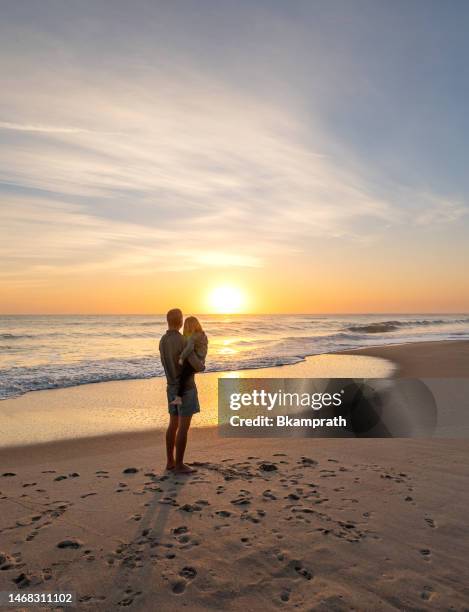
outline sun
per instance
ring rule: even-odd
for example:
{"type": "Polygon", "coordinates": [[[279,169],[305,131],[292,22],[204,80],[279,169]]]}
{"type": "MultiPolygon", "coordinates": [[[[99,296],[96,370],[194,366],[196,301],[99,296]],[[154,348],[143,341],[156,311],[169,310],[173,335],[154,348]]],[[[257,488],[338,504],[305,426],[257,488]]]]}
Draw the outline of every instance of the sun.
{"type": "Polygon", "coordinates": [[[213,289],[209,296],[209,303],[214,312],[218,314],[235,314],[241,312],[245,303],[245,297],[243,293],[239,288],[232,286],[221,286],[213,289]]]}

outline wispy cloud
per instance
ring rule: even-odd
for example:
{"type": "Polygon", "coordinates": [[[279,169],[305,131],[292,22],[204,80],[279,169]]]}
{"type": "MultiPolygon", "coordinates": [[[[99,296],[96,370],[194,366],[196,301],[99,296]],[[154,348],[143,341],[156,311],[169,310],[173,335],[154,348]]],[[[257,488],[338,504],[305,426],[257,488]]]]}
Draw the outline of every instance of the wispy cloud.
{"type": "Polygon", "coordinates": [[[74,134],[88,131],[80,128],[55,126],[25,124],[0,121],[0,130],[7,130],[23,132],[34,132],[54,134],[74,134]]]}
{"type": "MultiPolygon", "coordinates": [[[[453,224],[469,214],[469,206],[464,202],[457,198],[453,199],[442,197],[437,197],[433,194],[427,193],[417,194],[420,205],[419,209],[416,215],[415,220],[416,225],[433,227],[443,225],[453,224]]],[[[414,192],[413,196],[415,199],[416,195],[414,192]]]]}

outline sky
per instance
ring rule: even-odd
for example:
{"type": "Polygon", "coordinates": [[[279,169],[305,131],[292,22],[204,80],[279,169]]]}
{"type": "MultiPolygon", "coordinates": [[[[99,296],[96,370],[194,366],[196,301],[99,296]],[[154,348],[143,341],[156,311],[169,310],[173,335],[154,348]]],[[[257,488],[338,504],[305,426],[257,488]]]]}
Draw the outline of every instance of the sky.
{"type": "Polygon", "coordinates": [[[0,313],[158,313],[179,304],[186,312],[209,312],[208,295],[219,286],[232,286],[243,294],[244,311],[274,313],[469,312],[469,174],[467,170],[469,75],[469,5],[466,1],[398,0],[170,0],[79,0],[3,0],[0,27],[0,313]]]}

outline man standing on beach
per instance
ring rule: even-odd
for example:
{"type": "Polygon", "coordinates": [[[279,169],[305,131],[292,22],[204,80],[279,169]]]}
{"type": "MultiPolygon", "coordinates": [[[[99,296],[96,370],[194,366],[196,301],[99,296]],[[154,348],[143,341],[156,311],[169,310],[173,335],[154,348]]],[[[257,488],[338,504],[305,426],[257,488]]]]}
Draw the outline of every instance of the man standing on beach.
{"type": "MultiPolygon", "coordinates": [[[[180,355],[185,345],[185,340],[180,330],[183,324],[183,312],[176,308],[168,311],[167,316],[168,330],[162,337],[159,344],[160,355],[167,381],[167,388],[168,410],[170,417],[168,428],[166,434],[167,470],[174,470],[175,472],[189,474],[195,471],[184,463],[184,454],[187,442],[187,436],[193,414],[200,412],[197,390],[193,373],[187,380],[180,405],[171,404],[178,393],[181,371],[179,360],[180,355]]],[[[187,358],[196,372],[204,371],[205,366],[193,351],[187,358]]]]}

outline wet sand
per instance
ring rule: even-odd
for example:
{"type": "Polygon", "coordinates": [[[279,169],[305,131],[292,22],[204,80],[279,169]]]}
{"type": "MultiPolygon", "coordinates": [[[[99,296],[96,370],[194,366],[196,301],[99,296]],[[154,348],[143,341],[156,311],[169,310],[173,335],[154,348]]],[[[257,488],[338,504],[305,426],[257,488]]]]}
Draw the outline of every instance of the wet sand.
{"type": "Polygon", "coordinates": [[[469,341],[433,341],[417,343],[383,346],[342,352],[343,355],[360,355],[389,360],[396,364],[397,368],[396,375],[400,377],[423,378],[469,378],[469,341]]]}
{"type": "MultiPolygon", "coordinates": [[[[0,401],[0,417],[2,424],[0,443],[2,447],[34,444],[63,439],[75,439],[94,436],[152,430],[166,426],[167,420],[166,393],[166,381],[162,378],[108,382],[78,386],[64,389],[37,391],[13,399],[0,401]]],[[[297,377],[389,377],[395,369],[391,362],[373,357],[358,355],[317,355],[293,365],[241,371],[204,373],[197,376],[197,383],[202,410],[194,419],[194,427],[207,427],[217,425],[217,399],[218,379],[226,377],[297,377]]]]}

